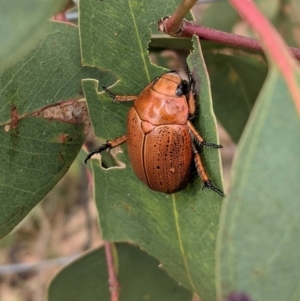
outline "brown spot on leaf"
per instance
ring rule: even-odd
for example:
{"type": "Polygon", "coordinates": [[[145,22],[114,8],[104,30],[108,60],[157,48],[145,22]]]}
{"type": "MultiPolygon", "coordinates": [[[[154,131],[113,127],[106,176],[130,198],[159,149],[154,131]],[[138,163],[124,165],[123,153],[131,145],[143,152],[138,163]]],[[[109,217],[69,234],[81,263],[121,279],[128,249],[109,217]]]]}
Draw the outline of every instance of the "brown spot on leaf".
{"type": "Polygon", "coordinates": [[[68,137],[69,135],[65,133],[61,133],[58,135],[58,139],[57,139],[59,143],[65,143],[68,139],[68,137]]]}
{"type": "Polygon", "coordinates": [[[17,111],[17,107],[14,105],[12,105],[11,110],[11,125],[14,129],[17,128],[18,124],[19,116],[17,111]]]}

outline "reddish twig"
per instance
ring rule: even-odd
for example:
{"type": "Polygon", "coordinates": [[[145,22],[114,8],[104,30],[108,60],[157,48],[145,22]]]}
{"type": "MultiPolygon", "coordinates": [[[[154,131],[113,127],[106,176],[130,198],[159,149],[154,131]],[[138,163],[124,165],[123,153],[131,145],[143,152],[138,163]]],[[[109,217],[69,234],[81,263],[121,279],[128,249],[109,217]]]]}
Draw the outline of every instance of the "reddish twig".
{"type": "MultiPolygon", "coordinates": [[[[259,42],[255,39],[249,38],[234,34],[212,29],[194,24],[183,19],[184,18],[197,1],[195,0],[182,0],[182,1],[171,16],[162,18],[158,23],[158,29],[163,32],[171,36],[182,37],[186,37],[190,38],[194,34],[198,36],[201,39],[236,47],[262,52],[262,48],[259,42]]],[[[250,0],[245,1],[233,0],[231,2],[241,15],[242,15],[244,19],[251,23],[251,25],[255,24],[259,24],[258,20],[254,20],[256,17],[251,15],[247,9],[243,10],[243,7],[249,7],[250,0]],[[252,24],[249,20],[254,17],[252,24]]],[[[300,49],[291,47],[289,47],[290,50],[295,57],[300,61],[300,49]]]]}
{"type": "MultiPolygon", "coordinates": [[[[242,48],[249,50],[257,51],[262,52],[262,48],[259,42],[255,39],[221,31],[191,23],[185,20],[180,23],[180,27],[175,33],[171,34],[169,32],[169,25],[168,27],[169,20],[173,17],[165,17],[158,22],[159,30],[163,32],[172,36],[181,37],[185,37],[190,38],[194,34],[198,36],[201,40],[206,40],[225,45],[242,48]]],[[[300,49],[292,47],[288,47],[296,59],[300,60],[300,49]]]]}
{"type": "Polygon", "coordinates": [[[300,90],[296,78],[299,75],[300,71],[297,64],[291,55],[288,48],[283,40],[274,28],[258,9],[252,0],[243,1],[237,0],[229,0],[231,4],[243,18],[243,19],[247,21],[258,35],[262,45],[266,54],[279,69],[282,74],[291,93],[297,109],[300,115],[300,90]]]}
{"type": "Polygon", "coordinates": [[[176,35],[181,29],[181,25],[184,18],[189,11],[190,11],[197,1],[198,0],[183,0],[179,5],[172,15],[172,16],[168,18],[167,22],[165,23],[167,32],[172,36],[176,35]]]}
{"type": "Polygon", "coordinates": [[[112,250],[113,244],[109,242],[104,242],[104,246],[105,250],[107,265],[108,269],[109,281],[109,286],[111,294],[111,301],[118,301],[119,299],[119,289],[120,289],[117,277],[116,269],[114,260],[113,255],[113,248],[112,250]]]}

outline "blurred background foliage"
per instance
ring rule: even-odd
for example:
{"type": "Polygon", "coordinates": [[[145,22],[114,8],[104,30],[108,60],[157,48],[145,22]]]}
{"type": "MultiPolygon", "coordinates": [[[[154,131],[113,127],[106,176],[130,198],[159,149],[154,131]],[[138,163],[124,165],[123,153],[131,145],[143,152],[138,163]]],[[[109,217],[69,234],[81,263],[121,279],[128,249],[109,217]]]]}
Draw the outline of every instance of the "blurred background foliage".
{"type": "MultiPolygon", "coordinates": [[[[91,194],[91,173],[82,164],[83,153],[80,153],[68,172],[54,188],[9,235],[0,240],[0,300],[11,301],[37,301],[46,300],[46,292],[49,279],[57,272],[59,268],[84,251],[102,245],[101,235],[99,231],[97,211],[91,194]]],[[[277,29],[282,36],[290,46],[299,47],[300,41],[300,1],[294,0],[257,0],[256,3],[277,29]]],[[[192,11],[197,23],[220,30],[252,37],[252,31],[231,7],[227,1],[199,1],[192,11]]],[[[190,43],[178,45],[177,41],[160,38],[153,25],[153,37],[150,47],[150,55],[153,62],[171,69],[184,69],[186,57],[190,49],[190,43]]],[[[228,188],[231,164],[235,153],[235,143],[239,140],[240,132],[228,134],[222,126],[222,120],[220,120],[219,131],[221,144],[225,147],[221,150],[225,184],[228,188]]],[[[209,66],[210,55],[205,53],[206,48],[215,47],[220,59],[226,54],[235,52],[237,57],[241,51],[224,48],[217,50],[219,46],[213,46],[204,44],[204,54],[209,66]]],[[[66,17],[72,22],[77,23],[77,11],[76,6],[66,12],[66,17]]],[[[263,56],[251,53],[249,57],[249,61],[254,57],[261,64],[256,68],[263,69],[265,64],[263,56]]],[[[212,85],[213,97],[221,100],[224,94],[218,95],[218,89],[212,85]]],[[[258,73],[256,80],[262,83],[267,69],[258,73]]],[[[209,70],[210,76],[216,78],[221,75],[213,70],[209,70]]],[[[259,90],[248,89],[255,94],[250,98],[255,99],[259,90]]],[[[0,20],[3,13],[2,6],[4,2],[0,0],[0,20]]],[[[0,33],[7,28],[0,26],[0,33]]],[[[13,53],[15,57],[23,53],[13,53]]],[[[220,83],[220,85],[228,86],[228,83],[220,83]]],[[[240,64],[235,71],[239,72],[240,64]]],[[[230,109],[227,116],[230,118],[230,109]]],[[[34,27],[39,27],[38,22],[34,27]]],[[[247,69],[247,64],[243,67],[247,69]]]]}

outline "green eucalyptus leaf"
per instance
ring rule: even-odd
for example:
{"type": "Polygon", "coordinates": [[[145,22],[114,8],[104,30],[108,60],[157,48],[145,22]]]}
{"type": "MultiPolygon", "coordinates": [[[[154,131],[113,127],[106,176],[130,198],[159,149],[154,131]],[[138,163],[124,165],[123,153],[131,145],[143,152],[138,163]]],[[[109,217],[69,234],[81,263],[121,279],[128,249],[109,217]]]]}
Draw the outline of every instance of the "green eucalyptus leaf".
{"type": "MultiPolygon", "coordinates": [[[[230,196],[226,199],[222,212],[221,233],[219,243],[219,262],[217,271],[218,275],[219,298],[232,295],[247,296],[245,300],[266,301],[292,301],[300,299],[300,263],[299,259],[300,249],[299,239],[300,227],[299,219],[300,211],[299,194],[300,162],[299,158],[300,150],[300,120],[286,82],[278,69],[272,65],[265,84],[259,96],[239,144],[239,151],[234,165],[232,185],[230,196]]],[[[296,79],[299,86],[299,72],[296,79]]]]}
{"type": "Polygon", "coordinates": [[[238,14],[231,5],[228,1],[219,1],[221,2],[212,3],[211,5],[204,9],[204,10],[201,17],[201,25],[204,26],[218,30],[227,31],[227,32],[231,32],[235,24],[240,21],[240,18],[238,14]],[[215,17],[218,16],[217,18],[215,17]]]}
{"type": "MultiPolygon", "coordinates": [[[[117,263],[117,275],[120,288],[119,297],[119,301],[138,301],[142,300],[153,301],[189,301],[192,297],[192,293],[181,287],[162,270],[158,268],[159,262],[136,247],[125,244],[116,244],[116,252],[114,257],[117,263]]],[[[108,276],[106,259],[104,249],[100,248],[85,255],[62,270],[52,281],[49,290],[48,301],[64,301],[66,300],[79,301],[87,300],[92,301],[107,301],[111,300],[109,288],[108,276]]]]}
{"type": "Polygon", "coordinates": [[[47,29],[48,19],[62,8],[68,0],[13,0],[15,1],[0,0],[0,71],[2,71],[11,64],[15,62],[33,47],[41,36],[46,33],[47,29]]]}
{"type": "Polygon", "coordinates": [[[0,154],[1,173],[0,178],[0,237],[4,236],[16,226],[26,215],[53,187],[67,170],[79,151],[84,139],[84,127],[82,117],[85,110],[73,99],[81,97],[81,79],[88,77],[99,77],[104,82],[109,83],[114,81],[114,76],[89,67],[81,67],[78,29],[74,26],[55,22],[49,24],[48,30],[44,37],[30,53],[11,68],[5,69],[0,78],[0,139],[1,143],[0,154]],[[62,113],[66,108],[65,100],[68,100],[69,113],[62,113]],[[66,116],[73,116],[73,119],[66,119],[66,116]],[[48,118],[45,112],[49,113],[48,118]]]}
{"type": "Polygon", "coordinates": [[[279,5],[281,5],[277,11],[277,15],[272,18],[272,22],[273,24],[284,39],[289,46],[295,47],[299,47],[300,44],[297,32],[299,31],[300,23],[300,5],[299,0],[292,0],[288,1],[280,1],[279,5]]]}
{"type": "Polygon", "coordinates": [[[241,56],[235,54],[234,56],[221,54],[213,54],[212,52],[206,51],[204,55],[208,70],[211,82],[213,99],[215,112],[218,119],[230,135],[233,141],[237,143],[242,134],[254,104],[264,82],[267,71],[267,67],[265,63],[255,57],[249,57],[245,55],[241,56]]]}

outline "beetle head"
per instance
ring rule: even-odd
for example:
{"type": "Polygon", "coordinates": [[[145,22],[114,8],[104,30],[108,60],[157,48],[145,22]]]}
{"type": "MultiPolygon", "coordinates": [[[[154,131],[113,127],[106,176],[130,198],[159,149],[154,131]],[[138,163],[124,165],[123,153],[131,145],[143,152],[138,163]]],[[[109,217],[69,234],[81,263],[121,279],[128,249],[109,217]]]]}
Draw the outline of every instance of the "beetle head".
{"type": "Polygon", "coordinates": [[[168,95],[172,95],[180,97],[184,95],[188,101],[190,94],[190,93],[193,89],[193,86],[194,82],[190,72],[188,69],[187,74],[187,79],[182,79],[180,75],[179,71],[170,71],[160,76],[155,78],[152,83],[152,88],[158,92],[168,95]]]}
{"type": "MultiPolygon", "coordinates": [[[[193,87],[194,82],[190,71],[188,69],[187,72],[187,80],[183,79],[181,79],[181,81],[178,85],[175,93],[176,93],[177,96],[181,96],[184,95],[188,98],[187,99],[189,98],[189,94],[193,87]]],[[[177,72],[178,74],[178,71],[177,72]]]]}
{"type": "Polygon", "coordinates": [[[181,96],[183,95],[188,96],[189,93],[191,89],[191,84],[189,82],[185,80],[181,80],[181,81],[177,87],[175,92],[177,96],[181,96]]]}

